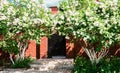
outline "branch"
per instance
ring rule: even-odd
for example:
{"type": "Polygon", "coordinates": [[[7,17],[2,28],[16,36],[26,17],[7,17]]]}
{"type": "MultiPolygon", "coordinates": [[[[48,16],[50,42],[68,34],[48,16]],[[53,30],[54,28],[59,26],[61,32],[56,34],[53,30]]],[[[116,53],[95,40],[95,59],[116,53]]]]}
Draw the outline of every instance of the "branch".
{"type": "Polygon", "coordinates": [[[12,63],[12,64],[16,64],[15,63],[12,57],[12,54],[10,54],[10,57],[9,57],[12,63]]]}
{"type": "Polygon", "coordinates": [[[86,54],[87,54],[90,59],[91,63],[93,64],[96,58],[96,54],[94,50],[95,49],[85,49],[86,54]]]}
{"type": "Polygon", "coordinates": [[[21,58],[24,59],[25,52],[28,46],[27,42],[23,48],[21,55],[21,58]]]}
{"type": "Polygon", "coordinates": [[[98,56],[97,61],[96,59],[96,63],[99,63],[100,59],[101,59],[106,56],[109,50],[107,49],[103,49],[105,50],[102,50],[98,56]]]}

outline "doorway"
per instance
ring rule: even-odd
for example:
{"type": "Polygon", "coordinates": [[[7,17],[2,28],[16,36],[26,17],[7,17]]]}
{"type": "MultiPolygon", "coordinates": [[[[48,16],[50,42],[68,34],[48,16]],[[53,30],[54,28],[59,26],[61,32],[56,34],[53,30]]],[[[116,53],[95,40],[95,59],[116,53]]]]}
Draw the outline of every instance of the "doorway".
{"type": "Polygon", "coordinates": [[[53,34],[48,40],[48,58],[66,58],[66,43],[65,36],[61,36],[57,34],[53,34]]]}

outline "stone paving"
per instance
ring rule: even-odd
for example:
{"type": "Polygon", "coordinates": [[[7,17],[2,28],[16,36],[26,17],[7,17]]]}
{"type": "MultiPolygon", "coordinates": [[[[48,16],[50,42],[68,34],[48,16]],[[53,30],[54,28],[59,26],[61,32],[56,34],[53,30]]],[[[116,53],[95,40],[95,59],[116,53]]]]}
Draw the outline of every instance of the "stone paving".
{"type": "Polygon", "coordinates": [[[74,64],[74,60],[72,59],[38,59],[40,60],[36,60],[31,64],[31,68],[29,69],[7,69],[7,68],[2,70],[1,72],[0,70],[0,73],[73,73],[74,64]]]}

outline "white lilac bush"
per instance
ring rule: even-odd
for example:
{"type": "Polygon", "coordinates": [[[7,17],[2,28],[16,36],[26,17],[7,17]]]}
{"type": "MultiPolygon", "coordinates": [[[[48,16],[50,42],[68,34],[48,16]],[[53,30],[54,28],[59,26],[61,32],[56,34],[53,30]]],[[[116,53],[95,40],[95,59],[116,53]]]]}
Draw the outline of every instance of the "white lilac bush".
{"type": "Polygon", "coordinates": [[[85,51],[86,53],[89,57],[92,63],[98,63],[100,59],[104,57],[108,52],[109,50],[108,48],[116,43],[120,42],[120,1],[118,0],[99,0],[99,2],[95,0],[69,0],[62,2],[59,6],[60,12],[56,16],[54,20],[54,25],[56,25],[56,29],[58,33],[66,36],[67,37],[74,36],[74,39],[79,39],[81,38],[87,43],[85,47],[85,51]]]}
{"type": "Polygon", "coordinates": [[[17,59],[20,58],[24,59],[24,54],[26,49],[28,45],[28,41],[32,39],[33,40],[35,40],[38,44],[41,36],[46,36],[50,33],[50,29],[51,25],[52,22],[50,16],[51,18],[51,14],[49,10],[50,9],[46,9],[44,4],[43,4],[41,0],[40,1],[32,0],[1,0],[0,5],[0,35],[4,35],[4,40],[1,40],[0,43],[0,47],[2,47],[3,51],[5,51],[9,53],[10,54],[10,58],[13,64],[14,64],[12,57],[13,54],[17,54],[17,59]]]}

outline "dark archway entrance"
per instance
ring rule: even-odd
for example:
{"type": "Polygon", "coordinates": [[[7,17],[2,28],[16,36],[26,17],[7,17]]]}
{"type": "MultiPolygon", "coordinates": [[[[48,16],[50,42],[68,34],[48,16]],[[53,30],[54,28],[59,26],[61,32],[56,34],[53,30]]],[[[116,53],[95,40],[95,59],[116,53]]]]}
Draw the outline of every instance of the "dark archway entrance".
{"type": "Polygon", "coordinates": [[[66,41],[64,36],[60,36],[56,34],[53,34],[48,40],[48,58],[59,57],[66,57],[66,41]]]}

